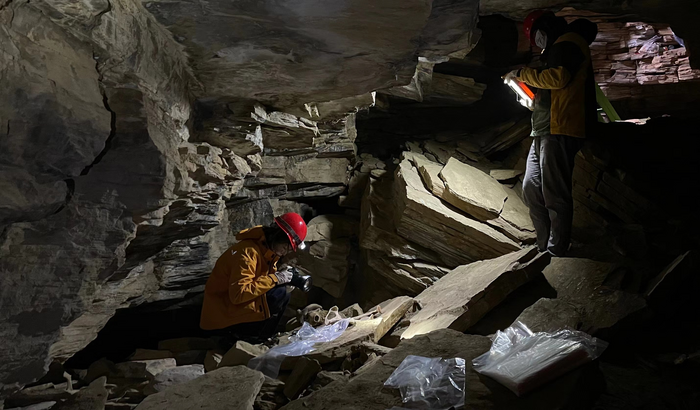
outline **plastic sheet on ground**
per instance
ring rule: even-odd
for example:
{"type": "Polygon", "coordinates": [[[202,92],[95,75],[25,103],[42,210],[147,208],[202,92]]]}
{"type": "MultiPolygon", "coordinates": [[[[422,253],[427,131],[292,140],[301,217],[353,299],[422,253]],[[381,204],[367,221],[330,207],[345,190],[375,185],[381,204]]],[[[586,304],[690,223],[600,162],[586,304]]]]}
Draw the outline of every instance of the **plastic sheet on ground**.
{"type": "Polygon", "coordinates": [[[286,357],[291,356],[300,356],[312,352],[316,343],[329,342],[338,338],[348,328],[349,320],[345,319],[331,325],[314,328],[305,322],[300,330],[294,336],[290,337],[290,343],[285,345],[275,347],[269,350],[264,354],[250,360],[248,364],[249,368],[260,371],[267,376],[273,378],[277,378],[281,364],[286,357]]]}
{"type": "Polygon", "coordinates": [[[496,333],[490,351],[472,360],[473,368],[478,372],[494,379],[520,396],[578,367],[599,357],[609,344],[583,332],[566,329],[551,333],[532,333],[522,322],[517,322],[512,326],[496,333]]]}
{"type": "MultiPolygon", "coordinates": [[[[408,355],[384,384],[384,386],[399,389],[404,405],[408,408],[415,408],[435,410],[442,410],[462,407],[464,402],[465,376],[466,365],[464,359],[460,358],[443,359],[439,358],[430,358],[408,355]]],[[[401,409],[395,406],[395,410],[401,409]]]]}

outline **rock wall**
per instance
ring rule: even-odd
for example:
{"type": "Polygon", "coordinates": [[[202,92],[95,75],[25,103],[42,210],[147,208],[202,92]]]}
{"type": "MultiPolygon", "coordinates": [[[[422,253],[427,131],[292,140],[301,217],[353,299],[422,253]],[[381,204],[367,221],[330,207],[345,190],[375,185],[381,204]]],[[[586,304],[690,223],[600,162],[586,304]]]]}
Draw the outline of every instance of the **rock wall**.
{"type": "MultiPolygon", "coordinates": [[[[184,168],[176,147],[187,138],[186,122],[190,112],[185,86],[190,75],[177,45],[136,4],[129,1],[81,3],[77,5],[56,2],[12,3],[0,10],[4,73],[0,84],[10,99],[4,99],[0,111],[3,133],[1,184],[10,195],[3,195],[0,264],[2,272],[2,308],[0,332],[5,348],[0,359],[0,380],[7,388],[32,381],[42,374],[51,356],[65,358],[90,341],[121,301],[131,296],[129,283],[103,287],[99,284],[114,274],[129,258],[129,245],[143,225],[158,225],[183,184],[174,176],[184,168]]],[[[140,293],[144,283],[131,290],[140,293]]]]}

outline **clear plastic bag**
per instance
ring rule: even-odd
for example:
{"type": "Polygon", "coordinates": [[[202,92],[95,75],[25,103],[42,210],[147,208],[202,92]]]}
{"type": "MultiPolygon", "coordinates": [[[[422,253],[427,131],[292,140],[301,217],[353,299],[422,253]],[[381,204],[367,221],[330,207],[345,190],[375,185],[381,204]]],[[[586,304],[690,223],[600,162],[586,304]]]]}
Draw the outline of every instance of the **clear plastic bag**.
{"type": "Polygon", "coordinates": [[[462,407],[464,402],[465,374],[465,359],[457,358],[448,359],[420,357],[411,355],[406,357],[400,365],[385,382],[384,386],[399,389],[404,404],[409,408],[440,410],[462,407]]]}
{"type": "Polygon", "coordinates": [[[513,326],[498,332],[494,338],[490,351],[472,360],[473,367],[476,371],[494,379],[520,396],[578,367],[599,357],[609,344],[582,332],[566,329],[551,333],[533,333],[522,323],[516,322],[513,326]]]}
{"type": "Polygon", "coordinates": [[[349,324],[349,320],[345,319],[337,322],[332,325],[315,328],[305,322],[300,330],[294,336],[290,337],[290,343],[285,345],[277,346],[269,350],[264,354],[250,360],[248,364],[249,368],[260,371],[267,376],[273,378],[277,378],[281,364],[286,357],[291,356],[300,356],[314,351],[314,344],[322,342],[329,342],[338,338],[347,328],[349,324]]]}
{"type": "Polygon", "coordinates": [[[637,52],[639,54],[644,54],[648,53],[653,54],[658,53],[659,49],[659,45],[655,42],[662,40],[662,36],[658,35],[654,35],[653,37],[645,41],[637,52]]]}

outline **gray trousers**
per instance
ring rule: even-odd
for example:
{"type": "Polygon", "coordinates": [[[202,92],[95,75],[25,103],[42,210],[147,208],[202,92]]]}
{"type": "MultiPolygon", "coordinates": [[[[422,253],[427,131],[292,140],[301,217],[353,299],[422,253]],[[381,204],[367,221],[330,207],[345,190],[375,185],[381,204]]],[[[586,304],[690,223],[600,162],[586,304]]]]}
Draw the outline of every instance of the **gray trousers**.
{"type": "Polygon", "coordinates": [[[569,248],[573,217],[572,178],[575,157],[583,143],[584,139],[560,135],[548,135],[535,137],[528,156],[526,170],[523,183],[523,198],[530,211],[530,215],[536,230],[538,247],[540,251],[547,251],[556,256],[563,256],[569,248]]]}

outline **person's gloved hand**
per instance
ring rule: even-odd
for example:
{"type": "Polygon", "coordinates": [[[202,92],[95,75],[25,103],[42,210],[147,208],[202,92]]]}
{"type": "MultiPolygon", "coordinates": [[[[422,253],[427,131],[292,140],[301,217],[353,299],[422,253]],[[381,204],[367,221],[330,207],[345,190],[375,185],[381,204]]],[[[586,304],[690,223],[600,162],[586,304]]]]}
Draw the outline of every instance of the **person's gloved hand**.
{"type": "Polygon", "coordinates": [[[516,69],[509,72],[503,76],[501,78],[505,80],[510,79],[514,79],[518,77],[520,70],[521,69],[516,69]]]}
{"type": "Polygon", "coordinates": [[[286,284],[292,281],[293,273],[291,267],[286,267],[282,269],[273,274],[276,277],[279,284],[286,284]]]}

